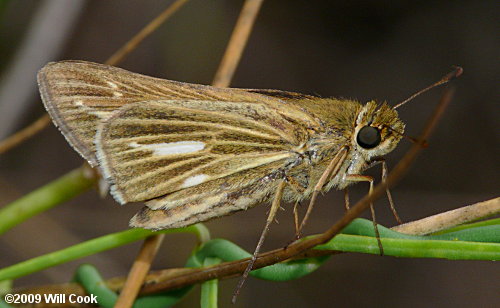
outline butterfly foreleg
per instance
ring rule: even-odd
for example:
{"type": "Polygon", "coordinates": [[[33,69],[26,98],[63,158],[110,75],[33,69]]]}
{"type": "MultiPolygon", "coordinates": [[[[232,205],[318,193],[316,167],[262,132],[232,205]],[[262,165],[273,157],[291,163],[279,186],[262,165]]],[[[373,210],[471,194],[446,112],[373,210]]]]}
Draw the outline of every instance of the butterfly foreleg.
{"type": "MultiPolygon", "coordinates": [[[[402,221],[399,216],[395,208],[395,207],[391,193],[388,186],[387,188],[386,186],[386,194],[389,201],[391,212],[392,210],[393,215],[398,223],[398,224],[402,224],[402,221]]],[[[382,181],[386,181],[388,173],[388,170],[387,165],[385,159],[381,158],[380,157],[380,161],[382,162],[382,181]]]]}
{"type": "Polygon", "coordinates": [[[350,208],[350,206],[349,191],[347,186],[344,190],[344,201],[345,209],[347,212],[350,208]]]}
{"type": "MultiPolygon", "coordinates": [[[[365,175],[356,174],[352,175],[352,174],[346,176],[346,180],[352,182],[369,182],[370,186],[369,190],[369,194],[371,194],[373,190],[373,185],[374,181],[373,177],[365,175]]],[[[378,228],[376,221],[375,211],[374,208],[373,203],[370,203],[370,208],[374,229],[378,244],[380,253],[380,255],[383,255],[383,247],[380,238],[380,236],[378,228]]],[[[345,198],[348,200],[348,197],[345,198]]]]}
{"type": "Polygon", "coordinates": [[[347,147],[343,147],[338,151],[324,171],[315,186],[305,215],[298,229],[297,238],[299,238],[302,230],[306,223],[311,213],[319,192],[321,192],[326,183],[337,174],[341,167],[344,160],[347,155],[348,149],[347,147]]]}
{"type": "MultiPolygon", "coordinates": [[[[301,181],[294,177],[289,175],[286,176],[286,181],[291,190],[295,193],[295,194],[300,196],[304,194],[307,188],[308,183],[301,183],[301,181]]],[[[300,204],[300,203],[299,199],[294,204],[293,210],[295,229],[295,233],[297,238],[298,238],[299,226],[299,219],[298,208],[300,204]]]]}
{"type": "MultiPolygon", "coordinates": [[[[382,167],[382,171],[381,175],[382,181],[385,181],[387,177],[388,173],[388,169],[387,164],[384,158],[380,157],[373,160],[368,167],[369,168],[370,168],[381,163],[382,167]]],[[[398,224],[402,224],[402,221],[399,216],[395,208],[394,202],[392,196],[392,195],[388,187],[386,189],[386,194],[389,202],[390,208],[398,224]]]]}

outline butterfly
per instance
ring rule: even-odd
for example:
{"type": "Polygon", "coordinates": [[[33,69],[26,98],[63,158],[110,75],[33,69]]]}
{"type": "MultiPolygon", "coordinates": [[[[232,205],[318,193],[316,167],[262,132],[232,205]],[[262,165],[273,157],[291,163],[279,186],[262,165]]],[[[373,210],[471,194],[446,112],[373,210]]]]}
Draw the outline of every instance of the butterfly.
{"type": "Polygon", "coordinates": [[[43,102],[54,123],[73,147],[93,167],[98,168],[110,186],[111,195],[121,204],[132,202],[144,202],[145,206],[130,220],[130,226],[152,229],[178,228],[247,209],[261,203],[271,202],[275,196],[280,195],[280,202],[298,202],[311,198],[315,192],[326,192],[332,188],[343,189],[354,182],[371,180],[361,174],[365,169],[396,147],[404,131],[404,124],[398,117],[397,111],[386,103],[371,101],[364,105],[352,100],[339,100],[276,90],[220,88],[179,82],[145,76],[111,66],[81,61],[61,61],[47,64],[38,74],[39,88],[43,102]]]}

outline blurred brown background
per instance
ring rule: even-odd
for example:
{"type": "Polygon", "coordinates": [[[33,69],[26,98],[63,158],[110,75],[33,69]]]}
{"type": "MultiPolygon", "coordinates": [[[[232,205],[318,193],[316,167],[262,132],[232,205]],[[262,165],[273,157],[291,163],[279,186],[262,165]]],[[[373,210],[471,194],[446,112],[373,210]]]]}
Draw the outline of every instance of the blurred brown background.
{"type": "MultiPolygon", "coordinates": [[[[405,178],[392,191],[400,216],[408,221],[494,197],[498,194],[500,141],[498,95],[499,10],[497,1],[275,1],[265,2],[233,82],[234,87],[283,89],[329,96],[356,98],[363,102],[372,99],[386,100],[393,105],[449,72],[452,65],[461,65],[466,73],[456,81],[456,96],[425,151],[405,178]]],[[[47,61],[64,59],[78,59],[103,62],[130,37],[165,8],[171,1],[133,1],[129,0],[87,1],[46,1],[13,0],[0,2],[0,64],[2,71],[0,87],[0,132],[4,137],[45,113],[36,90],[35,72],[47,61]],[[12,78],[19,64],[28,68],[12,78]]],[[[350,254],[332,257],[319,271],[299,280],[279,283],[248,279],[235,307],[271,307],[289,305],[298,307],[495,307],[499,301],[499,265],[492,262],[409,259],[350,254]]],[[[133,71],[167,79],[210,84],[243,1],[191,0],[180,11],[134,51],[120,66],[133,71]]],[[[95,237],[124,229],[139,205],[120,206],[110,197],[103,200],[92,190],[13,229],[0,238],[0,268],[95,237]]],[[[5,204],[81,165],[82,160],[52,125],[34,138],[0,158],[0,204],[5,204]]],[[[97,266],[105,277],[125,275],[140,245],[134,244],[63,265],[17,280],[15,286],[68,282],[78,264],[89,262],[97,266]]],[[[264,224],[266,208],[261,207],[207,223],[213,237],[227,238],[252,252],[264,224]]],[[[407,134],[416,137],[440,96],[441,90],[434,90],[402,108],[399,115],[407,124],[407,134]]],[[[333,191],[320,199],[307,228],[307,233],[322,232],[343,214],[342,193],[333,191]]],[[[196,241],[191,235],[169,235],[153,268],[182,266],[196,241]]],[[[291,205],[278,214],[280,225],[273,225],[264,249],[281,247],[292,238],[294,230],[291,205]]],[[[221,282],[220,307],[229,307],[236,279],[221,282]]],[[[379,222],[388,226],[395,224],[384,198],[377,202],[379,222]]],[[[387,159],[392,167],[410,146],[404,141],[387,159]]],[[[199,293],[197,288],[178,307],[198,307],[199,293]]],[[[367,185],[359,184],[351,189],[353,202],[367,192],[367,185]]],[[[379,178],[380,170],[375,168],[367,173],[379,178]]]]}

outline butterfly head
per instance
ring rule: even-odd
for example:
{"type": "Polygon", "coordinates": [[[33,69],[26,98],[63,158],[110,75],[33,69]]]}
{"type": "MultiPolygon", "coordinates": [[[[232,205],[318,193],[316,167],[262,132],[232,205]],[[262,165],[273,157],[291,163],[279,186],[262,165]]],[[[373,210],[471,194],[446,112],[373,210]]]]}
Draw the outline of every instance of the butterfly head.
{"type": "Polygon", "coordinates": [[[379,104],[374,101],[370,101],[364,106],[361,109],[357,116],[354,133],[351,142],[352,148],[362,155],[367,162],[376,157],[380,157],[392,151],[397,145],[403,135],[404,129],[404,123],[400,120],[396,111],[386,103],[379,104]]]}

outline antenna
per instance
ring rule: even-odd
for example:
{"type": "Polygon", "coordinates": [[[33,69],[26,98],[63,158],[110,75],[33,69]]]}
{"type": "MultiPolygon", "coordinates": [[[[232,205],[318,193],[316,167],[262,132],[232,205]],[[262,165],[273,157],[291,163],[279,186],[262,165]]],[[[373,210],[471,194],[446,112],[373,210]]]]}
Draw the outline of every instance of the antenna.
{"type": "Polygon", "coordinates": [[[453,79],[459,77],[463,72],[463,68],[456,65],[454,71],[453,71],[449,73],[433,84],[421,90],[410,96],[410,97],[394,106],[393,109],[396,109],[410,101],[421,94],[422,94],[433,88],[443,84],[447,83],[453,79]]]}

